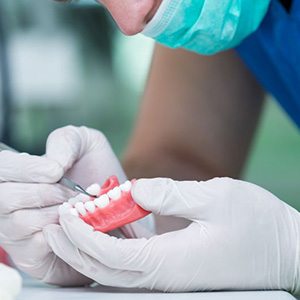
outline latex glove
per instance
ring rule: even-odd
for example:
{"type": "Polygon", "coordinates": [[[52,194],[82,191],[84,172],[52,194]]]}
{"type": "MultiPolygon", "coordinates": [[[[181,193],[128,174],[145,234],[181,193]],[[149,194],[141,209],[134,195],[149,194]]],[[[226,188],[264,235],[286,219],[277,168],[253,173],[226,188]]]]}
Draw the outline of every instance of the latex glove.
{"type": "Polygon", "coordinates": [[[3,300],[13,300],[20,292],[22,284],[22,279],[20,275],[19,275],[17,271],[3,264],[0,264],[0,299],[3,300]]]}
{"type": "Polygon", "coordinates": [[[77,270],[103,284],[122,287],[137,287],[167,291],[247,290],[268,289],[283,289],[293,293],[299,290],[300,283],[299,276],[299,242],[300,222],[299,213],[262,188],[252,184],[226,178],[219,178],[204,182],[178,182],[167,179],[138,180],[133,189],[133,196],[136,202],[144,208],[160,215],[168,215],[186,218],[192,221],[191,225],[182,230],[168,233],[148,239],[121,240],[95,231],[80,219],[69,215],[62,215],[60,219],[61,226],[50,226],[45,229],[46,237],[54,252],[77,270]]]}
{"type": "Polygon", "coordinates": [[[118,160],[112,150],[105,136],[99,131],[85,127],[80,127],[68,126],[56,130],[50,134],[47,141],[46,152],[46,157],[58,163],[63,169],[66,177],[70,178],[85,187],[86,187],[93,183],[103,183],[110,175],[117,175],[121,182],[127,179],[118,160]]]}
{"type": "MultiPolygon", "coordinates": [[[[116,175],[120,182],[125,182],[127,178],[106,137],[99,131],[85,127],[80,127],[68,126],[54,131],[49,137],[47,143],[46,156],[50,159],[56,161],[63,169],[66,176],[82,186],[86,187],[94,183],[103,184],[111,175],[116,175]]],[[[151,215],[144,220],[127,225],[121,228],[119,232],[112,233],[119,236],[123,235],[129,238],[148,236],[154,235],[151,232],[153,225],[153,221],[151,215]]]]}
{"type": "Polygon", "coordinates": [[[0,157],[0,244],[10,255],[15,264],[22,270],[34,277],[45,281],[54,283],[67,284],[87,282],[86,278],[74,270],[52,252],[44,238],[42,228],[49,224],[53,224],[58,222],[57,210],[55,206],[61,203],[71,196],[69,192],[61,186],[55,183],[63,176],[63,168],[57,163],[44,157],[33,156],[26,154],[20,154],[7,151],[2,151],[0,157]]]}
{"type": "MultiPolygon", "coordinates": [[[[90,279],[77,272],[53,253],[45,240],[42,230],[46,225],[58,223],[58,206],[72,196],[72,192],[58,184],[54,184],[62,177],[66,170],[69,177],[85,185],[103,180],[112,174],[118,175],[122,180],[125,176],[105,137],[98,131],[85,128],[77,128],[69,126],[55,131],[49,136],[47,143],[47,157],[31,156],[27,154],[19,154],[6,151],[0,152],[0,245],[8,252],[16,265],[26,273],[45,282],[62,285],[81,285],[91,283],[90,279]]],[[[127,234],[134,236],[135,232],[130,227],[127,234]]]]}

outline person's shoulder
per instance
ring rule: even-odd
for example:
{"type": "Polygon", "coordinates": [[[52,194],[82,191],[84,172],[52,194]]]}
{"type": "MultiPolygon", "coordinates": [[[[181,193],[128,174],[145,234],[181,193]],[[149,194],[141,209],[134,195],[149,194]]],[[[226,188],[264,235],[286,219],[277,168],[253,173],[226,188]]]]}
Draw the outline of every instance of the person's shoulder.
{"type": "Polygon", "coordinates": [[[287,11],[290,11],[291,9],[293,0],[279,0],[279,1],[287,11]]]}

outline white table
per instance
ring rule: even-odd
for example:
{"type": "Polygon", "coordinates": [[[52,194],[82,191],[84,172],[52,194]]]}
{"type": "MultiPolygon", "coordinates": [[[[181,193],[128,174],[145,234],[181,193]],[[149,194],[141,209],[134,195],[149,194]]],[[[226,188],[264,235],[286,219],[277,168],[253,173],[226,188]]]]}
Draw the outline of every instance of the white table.
{"type": "Polygon", "coordinates": [[[51,287],[37,283],[25,283],[22,293],[17,298],[17,300],[103,300],[133,300],[137,299],[150,300],[172,299],[177,300],[250,300],[295,300],[295,298],[289,294],[285,292],[276,291],[272,292],[227,292],[205,293],[179,293],[175,294],[159,293],[153,293],[143,290],[120,289],[104,287],[88,288],[59,288],[51,287]]]}

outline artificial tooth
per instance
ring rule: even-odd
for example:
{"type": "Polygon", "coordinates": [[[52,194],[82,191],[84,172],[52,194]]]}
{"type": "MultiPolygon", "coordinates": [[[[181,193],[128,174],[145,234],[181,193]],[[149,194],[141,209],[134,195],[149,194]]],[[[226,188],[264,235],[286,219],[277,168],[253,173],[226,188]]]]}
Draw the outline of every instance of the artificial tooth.
{"type": "Polygon", "coordinates": [[[86,191],[90,194],[94,196],[98,196],[100,194],[101,190],[101,188],[99,184],[95,183],[96,184],[93,184],[86,189],[86,191]]]}
{"type": "Polygon", "coordinates": [[[90,197],[87,195],[83,194],[79,194],[75,197],[77,200],[77,202],[82,202],[84,203],[90,201],[90,197]]]}
{"type": "Polygon", "coordinates": [[[110,190],[107,194],[112,200],[118,200],[121,196],[121,189],[118,187],[113,188],[115,189],[110,190]]]}
{"type": "Polygon", "coordinates": [[[68,212],[70,209],[71,208],[72,208],[71,204],[70,204],[67,202],[63,203],[63,204],[59,206],[59,213],[60,215],[68,213],[68,212]]]}
{"type": "Polygon", "coordinates": [[[75,204],[75,207],[78,212],[79,213],[84,216],[85,214],[86,216],[86,210],[84,204],[85,203],[79,202],[75,204]]]}
{"type": "Polygon", "coordinates": [[[78,198],[74,197],[73,197],[69,199],[68,202],[70,204],[74,206],[76,203],[80,202],[80,200],[78,198]]]}
{"type": "Polygon", "coordinates": [[[105,194],[94,200],[95,205],[100,208],[103,208],[107,206],[108,204],[109,206],[109,197],[105,194]]]}
{"type": "Polygon", "coordinates": [[[69,212],[70,212],[71,215],[78,217],[79,215],[78,211],[74,208],[71,208],[69,212]]]}
{"type": "Polygon", "coordinates": [[[90,212],[90,213],[94,213],[96,208],[94,203],[93,201],[89,201],[84,204],[86,210],[90,212]]]}
{"type": "Polygon", "coordinates": [[[127,181],[124,183],[120,185],[120,189],[125,192],[129,192],[131,189],[132,185],[131,181],[127,180],[129,181],[127,181]]]}

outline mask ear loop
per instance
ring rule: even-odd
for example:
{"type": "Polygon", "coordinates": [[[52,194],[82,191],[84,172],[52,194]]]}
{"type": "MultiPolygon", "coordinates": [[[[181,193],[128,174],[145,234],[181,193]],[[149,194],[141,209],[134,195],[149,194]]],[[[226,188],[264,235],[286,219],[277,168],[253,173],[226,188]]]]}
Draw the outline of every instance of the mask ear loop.
{"type": "Polygon", "coordinates": [[[165,29],[168,25],[176,11],[177,6],[182,2],[179,0],[163,0],[153,18],[150,20],[141,33],[142,34],[149,37],[155,37],[161,34],[165,29]]]}

